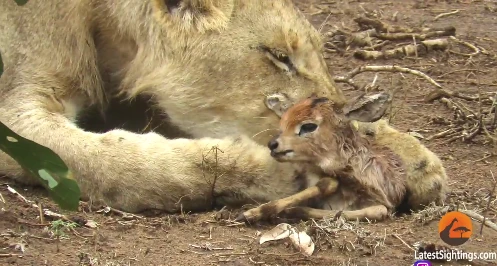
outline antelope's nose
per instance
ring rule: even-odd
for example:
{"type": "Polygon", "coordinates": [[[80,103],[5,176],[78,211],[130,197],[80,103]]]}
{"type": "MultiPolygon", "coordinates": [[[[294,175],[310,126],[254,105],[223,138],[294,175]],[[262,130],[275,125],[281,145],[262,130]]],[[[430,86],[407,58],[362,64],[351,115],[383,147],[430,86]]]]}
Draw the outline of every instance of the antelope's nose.
{"type": "Polygon", "coordinates": [[[278,146],[279,145],[276,139],[273,139],[269,141],[268,146],[268,147],[271,151],[276,149],[278,146]]]}

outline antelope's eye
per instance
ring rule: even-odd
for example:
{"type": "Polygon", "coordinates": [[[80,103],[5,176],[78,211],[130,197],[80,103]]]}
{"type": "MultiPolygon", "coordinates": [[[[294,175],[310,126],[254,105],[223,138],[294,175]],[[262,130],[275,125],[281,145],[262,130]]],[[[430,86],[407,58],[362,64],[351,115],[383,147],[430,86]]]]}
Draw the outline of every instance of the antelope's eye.
{"type": "Polygon", "coordinates": [[[316,125],[318,124],[310,123],[306,123],[301,126],[299,133],[300,136],[307,133],[310,133],[316,130],[318,126],[316,125]]]}

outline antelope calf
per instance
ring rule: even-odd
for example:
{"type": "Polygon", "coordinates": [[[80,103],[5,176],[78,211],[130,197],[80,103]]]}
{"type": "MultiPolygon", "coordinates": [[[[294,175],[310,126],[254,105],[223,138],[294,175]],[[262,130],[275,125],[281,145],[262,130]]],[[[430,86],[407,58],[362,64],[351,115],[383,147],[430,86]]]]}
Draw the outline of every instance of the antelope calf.
{"type": "Polygon", "coordinates": [[[272,157],[281,162],[292,162],[308,179],[308,188],[287,198],[271,202],[243,213],[240,217],[250,221],[283,211],[288,215],[303,218],[320,218],[339,214],[350,220],[361,219],[382,220],[390,213],[400,207],[412,209],[417,209],[434,201],[439,203],[445,198],[446,186],[446,178],[445,171],[438,157],[425,147],[414,137],[391,128],[384,120],[373,122],[362,122],[351,119],[340,109],[335,107],[333,102],[326,98],[311,97],[295,104],[282,114],[280,125],[280,134],[267,143],[272,157]],[[311,198],[317,198],[322,203],[320,207],[329,209],[314,209],[307,207],[293,207],[311,198]]]}

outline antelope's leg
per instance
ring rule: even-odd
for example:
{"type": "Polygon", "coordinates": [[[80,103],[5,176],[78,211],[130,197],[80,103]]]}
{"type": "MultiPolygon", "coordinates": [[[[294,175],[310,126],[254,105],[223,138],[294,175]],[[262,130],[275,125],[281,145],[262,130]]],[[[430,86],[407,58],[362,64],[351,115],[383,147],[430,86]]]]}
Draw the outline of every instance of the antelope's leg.
{"type": "Polygon", "coordinates": [[[385,219],[388,215],[388,210],[386,206],[382,205],[375,205],[373,206],[367,207],[362,209],[350,211],[343,211],[341,214],[342,218],[343,217],[347,220],[372,220],[381,221],[385,219]]]}
{"type": "Polygon", "coordinates": [[[278,214],[284,210],[290,207],[296,206],[304,201],[317,197],[325,197],[330,195],[336,191],[338,187],[338,181],[332,178],[325,177],[327,178],[322,178],[317,182],[315,186],[310,187],[300,192],[288,197],[282,199],[271,201],[260,206],[256,208],[251,209],[239,215],[236,219],[236,221],[246,221],[253,222],[278,214]]]}
{"type": "Polygon", "coordinates": [[[306,207],[293,207],[283,210],[284,217],[305,220],[313,219],[334,218],[342,217],[349,221],[356,220],[370,220],[381,221],[388,215],[388,211],[386,207],[382,205],[376,205],[357,210],[349,211],[325,210],[306,207]]]}

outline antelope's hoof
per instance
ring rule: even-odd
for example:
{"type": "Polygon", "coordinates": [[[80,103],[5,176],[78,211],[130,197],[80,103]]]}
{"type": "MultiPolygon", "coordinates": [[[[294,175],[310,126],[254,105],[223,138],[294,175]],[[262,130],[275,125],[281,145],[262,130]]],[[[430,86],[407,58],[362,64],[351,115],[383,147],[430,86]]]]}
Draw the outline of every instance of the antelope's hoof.
{"type": "Polygon", "coordinates": [[[244,213],[240,213],[235,220],[235,222],[247,222],[249,221],[246,217],[244,213]]]}

